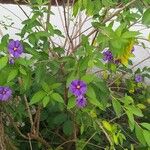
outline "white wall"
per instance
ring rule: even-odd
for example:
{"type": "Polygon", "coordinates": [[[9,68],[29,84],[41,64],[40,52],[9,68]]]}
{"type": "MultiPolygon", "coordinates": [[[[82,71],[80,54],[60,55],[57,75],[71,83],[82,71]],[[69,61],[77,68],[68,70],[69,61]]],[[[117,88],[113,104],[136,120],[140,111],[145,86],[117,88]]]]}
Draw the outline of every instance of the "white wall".
{"type": "MultiPolygon", "coordinates": [[[[0,24],[0,33],[3,33],[3,35],[9,33],[10,37],[14,39],[16,39],[18,38],[15,34],[20,31],[18,30],[21,29],[22,25],[21,24],[21,20],[27,19],[25,15],[20,8],[16,5],[8,5],[0,4],[0,22],[4,21],[7,24],[11,24],[9,23],[14,22],[13,27],[16,27],[14,28],[8,28],[8,30],[5,30],[0,24]],[[18,29],[15,29],[16,28],[18,29]]],[[[145,42],[147,41],[143,40],[143,44],[144,42],[148,48],[144,49],[143,48],[139,46],[135,46],[135,51],[134,53],[136,57],[132,59],[134,64],[138,63],[139,62],[145,58],[150,55],[150,42],[145,42]]],[[[52,15],[51,18],[51,23],[58,27],[59,29],[63,30],[63,26],[62,25],[61,20],[57,7],[52,7],[52,12],[54,12],[55,16],[52,15]]],[[[145,38],[147,39],[149,34],[150,34],[150,29],[145,29],[141,31],[145,38]]],[[[150,60],[148,60],[138,66],[136,67],[141,67],[141,68],[145,66],[150,66],[150,60]]],[[[30,8],[26,6],[21,6],[25,11],[29,16],[30,14],[30,8]]],[[[144,28],[146,27],[140,26],[135,26],[134,25],[133,30],[139,30],[144,28]]],[[[90,22],[87,22],[83,28],[84,29],[88,28],[90,26],[90,22]]],[[[59,42],[59,39],[56,39],[56,42],[59,42]]],[[[62,11],[62,9],[60,6],[60,11],[62,11]]],[[[83,18],[85,17],[84,15],[83,18]]]]}

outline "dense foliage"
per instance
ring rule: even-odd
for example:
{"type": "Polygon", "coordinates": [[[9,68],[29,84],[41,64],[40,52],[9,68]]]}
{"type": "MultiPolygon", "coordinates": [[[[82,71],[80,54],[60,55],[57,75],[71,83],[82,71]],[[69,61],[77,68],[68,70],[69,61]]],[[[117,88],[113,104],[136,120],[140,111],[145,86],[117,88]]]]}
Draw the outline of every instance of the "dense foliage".
{"type": "Polygon", "coordinates": [[[150,56],[135,65],[132,64],[132,59],[136,50],[133,46],[138,45],[144,48],[146,47],[139,39],[150,41],[142,36],[139,31],[132,30],[133,25],[138,24],[142,25],[147,29],[150,25],[150,4],[149,0],[78,0],[69,4],[69,1],[62,5],[63,11],[57,6],[56,8],[60,14],[60,20],[56,18],[62,25],[64,31],[62,31],[52,24],[50,18],[54,15],[51,9],[51,4],[43,0],[35,0],[28,3],[32,9],[32,13],[27,19],[22,22],[23,27],[18,34],[18,39],[11,39],[8,34],[2,37],[0,45],[0,109],[1,113],[0,128],[1,149],[16,150],[16,149],[23,150],[62,150],[60,149],[69,150],[94,150],[98,149],[113,150],[129,149],[132,150],[148,150],[150,146],[150,86],[143,81],[150,79],[150,67],[145,67],[142,69],[134,69],[140,64],[147,60],[150,60],[150,56]],[[91,22],[91,26],[87,29],[84,25],[90,18],[91,22]],[[118,27],[113,26],[117,21],[118,27]],[[54,39],[58,38],[61,42],[54,39]],[[86,17],[81,19],[82,15],[86,17]]]}

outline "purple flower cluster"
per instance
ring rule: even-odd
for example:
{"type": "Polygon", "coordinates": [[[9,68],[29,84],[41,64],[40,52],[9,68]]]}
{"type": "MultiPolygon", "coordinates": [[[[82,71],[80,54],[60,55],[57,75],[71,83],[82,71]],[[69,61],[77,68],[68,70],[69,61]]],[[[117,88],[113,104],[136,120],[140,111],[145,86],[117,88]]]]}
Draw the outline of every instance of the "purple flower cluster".
{"type": "Polygon", "coordinates": [[[9,87],[1,86],[0,87],[0,101],[5,101],[9,100],[12,95],[12,92],[10,88],[9,87]]]}
{"type": "Polygon", "coordinates": [[[87,102],[85,97],[83,96],[79,96],[78,98],[77,96],[76,103],[79,108],[82,108],[86,106],[87,102]]]}
{"type": "Polygon", "coordinates": [[[76,96],[77,97],[76,100],[76,105],[80,108],[82,108],[86,106],[87,102],[85,96],[84,98],[84,94],[85,94],[87,90],[87,86],[86,83],[80,80],[73,80],[70,85],[69,88],[70,92],[76,96]]]}
{"type": "Polygon", "coordinates": [[[106,62],[111,62],[117,65],[121,62],[120,61],[119,59],[114,59],[112,52],[109,50],[107,50],[103,52],[103,60],[106,62]]]}
{"type": "MultiPolygon", "coordinates": [[[[15,58],[19,58],[23,52],[23,47],[20,41],[16,40],[15,42],[15,40],[11,40],[8,45],[8,49],[10,56],[9,60],[9,64],[14,64],[15,62],[14,63],[15,59],[14,61],[15,58]]],[[[10,99],[12,95],[12,91],[9,87],[5,86],[0,86],[0,101],[6,101],[10,99]]]]}
{"type": "Polygon", "coordinates": [[[109,62],[111,62],[113,60],[113,56],[111,51],[109,50],[105,51],[103,53],[103,60],[109,62]]]}
{"type": "Polygon", "coordinates": [[[136,75],[135,78],[135,80],[137,83],[142,82],[143,79],[141,75],[136,75]]]}

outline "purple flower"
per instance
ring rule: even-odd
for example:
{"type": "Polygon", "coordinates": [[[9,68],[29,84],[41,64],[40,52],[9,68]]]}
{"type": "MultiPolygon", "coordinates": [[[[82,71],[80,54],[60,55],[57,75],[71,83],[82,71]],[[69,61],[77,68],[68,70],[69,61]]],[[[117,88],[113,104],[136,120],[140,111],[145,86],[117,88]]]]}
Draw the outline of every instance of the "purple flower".
{"type": "Polygon", "coordinates": [[[15,40],[11,40],[8,45],[8,49],[10,54],[14,57],[16,58],[20,57],[20,56],[23,52],[23,47],[20,41],[16,40],[15,42],[15,40]]]}
{"type": "Polygon", "coordinates": [[[136,75],[135,77],[135,81],[138,82],[142,82],[143,79],[141,75],[136,75]]]}
{"type": "Polygon", "coordinates": [[[135,50],[134,46],[131,51],[133,53],[135,50]]]}
{"type": "Polygon", "coordinates": [[[77,97],[76,101],[76,105],[80,108],[82,108],[86,106],[87,102],[85,97],[81,95],[82,96],[77,97]]]}
{"type": "Polygon", "coordinates": [[[14,64],[15,63],[14,58],[9,58],[9,64],[14,64]]]}
{"type": "Polygon", "coordinates": [[[106,50],[108,51],[103,52],[103,59],[104,61],[108,61],[109,62],[113,60],[113,56],[110,50],[106,50]]]}
{"type": "Polygon", "coordinates": [[[10,88],[8,87],[6,87],[0,86],[0,101],[5,101],[9,100],[12,94],[12,92],[10,88]]]}
{"type": "Polygon", "coordinates": [[[116,59],[115,61],[114,59],[114,64],[119,65],[117,64],[121,63],[120,59],[116,59]]]}
{"type": "Polygon", "coordinates": [[[70,92],[74,94],[76,96],[84,95],[85,94],[87,90],[87,86],[86,83],[80,80],[73,80],[70,85],[69,88],[70,92]]]}

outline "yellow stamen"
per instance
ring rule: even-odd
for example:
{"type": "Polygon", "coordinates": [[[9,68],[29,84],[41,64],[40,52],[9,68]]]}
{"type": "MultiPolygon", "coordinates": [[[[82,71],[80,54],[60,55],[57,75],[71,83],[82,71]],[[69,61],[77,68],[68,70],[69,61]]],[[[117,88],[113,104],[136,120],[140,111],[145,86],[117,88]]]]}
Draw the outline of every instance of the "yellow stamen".
{"type": "Polygon", "coordinates": [[[14,47],[14,51],[18,50],[16,49],[18,48],[14,47]]]}
{"type": "Polygon", "coordinates": [[[6,94],[6,92],[4,90],[2,94],[6,94]]]}
{"type": "Polygon", "coordinates": [[[80,85],[77,85],[77,89],[80,89],[80,85]]]}

